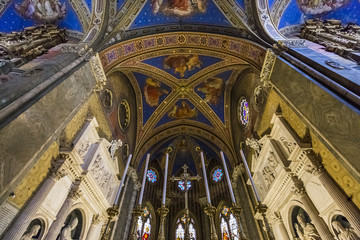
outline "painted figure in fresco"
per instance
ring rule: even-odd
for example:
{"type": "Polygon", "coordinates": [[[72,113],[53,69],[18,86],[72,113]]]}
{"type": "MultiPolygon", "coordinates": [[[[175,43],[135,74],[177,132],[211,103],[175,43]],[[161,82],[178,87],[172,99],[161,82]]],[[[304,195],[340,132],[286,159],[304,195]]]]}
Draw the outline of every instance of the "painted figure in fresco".
{"type": "Polygon", "coordinates": [[[299,224],[295,223],[295,228],[298,235],[301,240],[321,240],[321,238],[314,226],[310,223],[307,223],[303,212],[299,212],[297,216],[297,220],[299,224]]]}
{"type": "Polygon", "coordinates": [[[334,10],[340,7],[341,7],[349,1],[347,0],[297,0],[297,2],[301,9],[305,14],[309,14],[314,15],[326,13],[334,10]]]}
{"type": "Polygon", "coordinates": [[[41,228],[41,226],[39,225],[35,225],[33,226],[32,226],[29,232],[24,234],[21,238],[20,240],[32,240],[34,235],[35,236],[36,236],[41,228]]]}
{"type": "Polygon", "coordinates": [[[205,96],[204,101],[208,103],[209,104],[218,105],[220,98],[223,93],[223,88],[224,82],[221,78],[217,77],[212,77],[201,84],[201,85],[197,90],[205,94],[205,96]]]}
{"type": "Polygon", "coordinates": [[[144,88],[144,96],[146,101],[151,107],[155,107],[159,105],[159,99],[161,95],[170,93],[167,90],[160,88],[160,82],[152,79],[151,78],[147,78],[146,81],[144,88]]]}
{"type": "Polygon", "coordinates": [[[65,226],[62,230],[60,234],[60,240],[70,240],[72,239],[71,232],[77,227],[78,223],[78,219],[76,216],[75,218],[71,220],[70,225],[69,223],[66,227],[65,226]]]}
{"type": "Polygon", "coordinates": [[[174,74],[179,73],[181,77],[184,77],[186,71],[191,71],[195,69],[196,68],[201,68],[202,63],[200,60],[198,55],[194,54],[195,55],[180,55],[168,56],[164,61],[164,68],[167,69],[174,69],[174,74]]]}
{"type": "Polygon", "coordinates": [[[343,226],[339,221],[335,220],[332,222],[332,226],[337,234],[338,239],[341,240],[360,240],[360,236],[359,238],[356,233],[355,233],[353,228],[349,227],[343,227],[343,226]]]}
{"type": "Polygon", "coordinates": [[[142,240],[148,240],[149,238],[149,227],[147,227],[146,226],[145,231],[143,235],[142,240]]]}
{"type": "Polygon", "coordinates": [[[184,17],[194,14],[196,12],[205,13],[206,11],[206,0],[152,0],[153,13],[156,14],[159,12],[163,13],[163,14],[171,16],[184,17]]]}
{"type": "Polygon", "coordinates": [[[197,114],[196,108],[191,109],[190,105],[185,101],[182,101],[180,105],[180,106],[175,105],[172,110],[168,113],[168,116],[174,119],[187,119],[195,117],[197,114]]]}
{"type": "Polygon", "coordinates": [[[58,0],[25,0],[20,4],[15,4],[15,9],[22,17],[31,19],[42,22],[54,22],[65,17],[66,11],[66,4],[62,3],[58,0]]]}

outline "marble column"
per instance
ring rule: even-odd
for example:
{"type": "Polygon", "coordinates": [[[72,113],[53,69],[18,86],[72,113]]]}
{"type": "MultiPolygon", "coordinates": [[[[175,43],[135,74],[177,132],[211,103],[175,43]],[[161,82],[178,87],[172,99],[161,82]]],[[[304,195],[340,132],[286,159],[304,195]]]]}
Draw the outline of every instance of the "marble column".
{"type": "Polygon", "coordinates": [[[319,180],[330,195],[341,211],[354,229],[358,236],[360,236],[360,211],[338,186],[334,181],[328,174],[324,167],[320,161],[314,157],[310,156],[311,164],[308,165],[308,171],[317,176],[319,180]]]}
{"type": "Polygon", "coordinates": [[[86,240],[96,240],[100,239],[101,229],[102,223],[103,223],[99,215],[93,215],[92,221],[87,235],[86,240]]]}
{"type": "Polygon", "coordinates": [[[325,222],[319,215],[319,213],[315,206],[308,195],[304,186],[303,182],[295,176],[291,176],[294,183],[294,187],[293,189],[294,195],[296,195],[302,203],[311,220],[314,225],[320,236],[323,240],[333,240],[334,238],[325,222]]]}
{"type": "Polygon", "coordinates": [[[57,161],[55,165],[50,169],[49,176],[29,201],[8,230],[3,237],[3,239],[8,239],[17,240],[21,238],[24,233],[37,212],[45,200],[52,188],[55,186],[56,182],[66,175],[66,171],[62,167],[66,159],[62,159],[57,161]]]}
{"type": "Polygon", "coordinates": [[[272,225],[274,230],[274,234],[276,239],[286,240],[290,240],[290,238],[288,234],[282,218],[280,214],[281,213],[275,213],[274,218],[275,220],[273,224],[272,225]]]}
{"type": "Polygon", "coordinates": [[[81,197],[82,193],[80,189],[79,188],[79,183],[76,183],[72,188],[69,193],[68,196],[63,204],[56,217],[56,219],[51,225],[49,229],[48,233],[44,239],[49,240],[56,240],[57,236],[58,236],[68,215],[69,214],[72,207],[76,201],[77,200],[81,197]]]}

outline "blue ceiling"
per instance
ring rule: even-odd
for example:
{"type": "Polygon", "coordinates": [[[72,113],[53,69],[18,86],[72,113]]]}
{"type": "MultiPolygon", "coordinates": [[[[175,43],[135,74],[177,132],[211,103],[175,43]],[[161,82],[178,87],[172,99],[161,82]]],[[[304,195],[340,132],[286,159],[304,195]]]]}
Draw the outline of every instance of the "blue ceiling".
{"type": "MultiPolygon", "coordinates": [[[[55,10],[52,15],[48,15],[47,19],[40,14],[39,8],[29,5],[29,2],[26,0],[15,0],[10,3],[5,11],[1,15],[0,32],[20,31],[27,27],[42,23],[49,22],[55,24],[57,24],[60,28],[64,28],[81,32],[83,31],[82,26],[78,17],[71,5],[68,1],[64,0],[59,0],[60,2],[59,8],[61,9],[58,14],[55,10]]],[[[89,3],[92,0],[88,0],[89,3]]],[[[53,11],[55,8],[53,6],[53,11]]]]}
{"type": "MultiPolygon", "coordinates": [[[[280,20],[279,25],[279,29],[287,26],[300,24],[304,23],[305,20],[310,19],[318,18],[323,20],[330,19],[334,19],[341,20],[344,25],[350,22],[360,24],[360,0],[335,0],[328,4],[329,1],[323,0],[318,1],[318,5],[314,7],[309,4],[313,1],[309,1],[307,4],[303,4],[298,0],[291,0],[288,6],[284,12],[280,20]]],[[[268,3],[271,4],[271,2],[268,3]]]]}
{"type": "Polygon", "coordinates": [[[164,0],[157,13],[154,13],[154,5],[151,0],[148,0],[143,8],[133,23],[130,29],[143,27],[177,23],[197,23],[224,26],[231,26],[227,19],[213,2],[212,0],[200,0],[197,2],[202,2],[204,6],[201,8],[204,10],[199,10],[200,7],[194,6],[192,12],[189,6],[183,6],[183,8],[180,6],[177,8],[170,6],[169,0],[164,0]],[[181,10],[176,11],[176,9],[188,9],[187,11],[181,10]],[[189,15],[184,16],[185,12],[189,15]]]}

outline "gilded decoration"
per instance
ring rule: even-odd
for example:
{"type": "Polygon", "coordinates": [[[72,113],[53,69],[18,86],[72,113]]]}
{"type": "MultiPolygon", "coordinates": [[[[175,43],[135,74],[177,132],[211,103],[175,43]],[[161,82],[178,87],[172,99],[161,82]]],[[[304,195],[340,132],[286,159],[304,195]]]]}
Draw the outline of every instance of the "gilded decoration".
{"type": "Polygon", "coordinates": [[[259,46],[246,40],[226,36],[211,34],[194,33],[184,32],[177,33],[157,34],[154,35],[143,37],[122,42],[108,48],[100,53],[100,57],[106,72],[113,67],[126,60],[137,55],[146,53],[148,52],[170,47],[180,47],[184,46],[192,48],[210,49],[238,57],[254,65],[258,68],[262,68],[263,61],[265,54],[265,50],[259,46]],[[137,41],[143,41],[143,48],[139,49],[135,47],[137,41]],[[178,36],[184,36],[186,40],[184,44],[180,44],[181,38],[178,36]],[[157,44],[159,40],[157,39],[165,39],[164,43],[160,46],[157,44]],[[229,43],[225,47],[221,42],[226,41],[229,43]]]}
{"type": "Polygon", "coordinates": [[[31,196],[37,188],[43,181],[47,175],[51,166],[51,162],[59,155],[59,145],[55,142],[50,145],[50,146],[44,154],[40,158],[34,166],[25,177],[14,190],[15,198],[9,198],[10,201],[14,203],[20,208],[22,207],[31,196]]]}
{"type": "MultiPolygon", "coordinates": [[[[359,208],[360,206],[360,185],[342,165],[329,150],[319,139],[316,135],[311,132],[312,147],[315,153],[320,155],[326,170],[330,175],[359,208]]],[[[280,106],[283,116],[292,128],[300,138],[303,138],[306,134],[307,129],[306,126],[298,116],[280,97],[274,90],[271,90],[269,94],[268,100],[266,105],[262,116],[261,121],[257,129],[259,134],[263,134],[270,126],[269,124],[272,116],[278,108],[280,106]]]]}

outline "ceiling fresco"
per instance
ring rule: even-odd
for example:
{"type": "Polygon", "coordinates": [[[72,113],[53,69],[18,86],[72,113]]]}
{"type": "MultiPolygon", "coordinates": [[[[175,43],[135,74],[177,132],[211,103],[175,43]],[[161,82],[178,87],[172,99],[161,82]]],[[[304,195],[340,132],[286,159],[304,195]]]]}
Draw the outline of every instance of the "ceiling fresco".
{"type": "Polygon", "coordinates": [[[139,14],[133,22],[130,29],[135,28],[145,27],[158,25],[162,25],[174,23],[191,23],[206,24],[224,26],[231,26],[231,25],[226,18],[214,3],[212,0],[198,0],[196,4],[189,4],[190,1],[150,0],[148,0],[143,8],[139,14]]]}
{"type": "Polygon", "coordinates": [[[360,0],[333,0],[335,1],[319,0],[318,1],[312,0],[301,1],[299,0],[291,0],[280,19],[279,25],[279,29],[289,26],[293,25],[302,24],[305,20],[310,19],[318,18],[323,20],[330,19],[334,19],[341,20],[343,24],[354,23],[360,24],[360,0]]]}
{"type": "MultiPolygon", "coordinates": [[[[71,3],[65,0],[47,0],[40,3],[35,4],[34,2],[26,0],[15,0],[10,3],[0,14],[1,23],[0,28],[0,32],[4,32],[19,31],[23,29],[34,25],[48,23],[57,25],[61,28],[65,28],[74,31],[83,32],[83,27],[71,3]]],[[[91,4],[91,0],[87,0],[87,4],[91,4]]]]}
{"type": "Polygon", "coordinates": [[[245,0],[236,0],[236,2],[241,8],[245,9],[245,0]]]}

